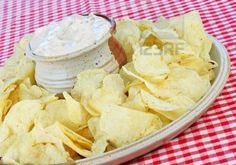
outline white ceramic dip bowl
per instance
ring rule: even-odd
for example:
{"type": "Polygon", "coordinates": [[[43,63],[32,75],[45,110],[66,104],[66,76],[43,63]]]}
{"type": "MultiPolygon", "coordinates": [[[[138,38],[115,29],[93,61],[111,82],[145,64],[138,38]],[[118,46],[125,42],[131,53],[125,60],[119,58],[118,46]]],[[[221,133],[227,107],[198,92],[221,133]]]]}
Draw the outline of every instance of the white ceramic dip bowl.
{"type": "Polygon", "coordinates": [[[91,44],[81,49],[71,52],[62,54],[57,56],[53,54],[47,56],[39,54],[36,54],[32,48],[32,42],[30,41],[26,49],[26,53],[28,57],[34,60],[36,64],[35,71],[35,77],[37,84],[45,88],[49,91],[55,93],[60,93],[64,91],[70,91],[73,87],[76,81],[77,75],[82,71],[87,69],[98,68],[102,68],[110,73],[118,71],[120,66],[126,63],[126,57],[123,49],[116,39],[112,37],[112,34],[115,30],[115,21],[103,15],[96,14],[96,16],[101,18],[108,22],[110,25],[109,29],[104,33],[104,35],[97,40],[96,43],[91,44]]]}

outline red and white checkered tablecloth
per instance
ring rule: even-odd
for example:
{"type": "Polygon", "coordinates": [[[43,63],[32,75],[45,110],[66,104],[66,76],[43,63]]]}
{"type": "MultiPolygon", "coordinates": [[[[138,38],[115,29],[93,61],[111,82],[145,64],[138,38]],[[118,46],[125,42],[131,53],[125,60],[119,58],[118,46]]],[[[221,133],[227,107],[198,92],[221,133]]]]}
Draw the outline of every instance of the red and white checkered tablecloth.
{"type": "Polygon", "coordinates": [[[158,16],[162,15],[170,17],[183,14],[189,11],[196,10],[200,12],[206,31],[215,37],[224,44],[230,54],[231,64],[231,73],[228,82],[223,91],[205,115],[187,130],[177,137],[154,151],[141,157],[128,162],[127,164],[206,164],[225,164],[236,165],[236,73],[236,0],[218,0],[213,1],[205,0],[188,0],[184,1],[164,0],[157,1],[151,0],[144,1],[132,0],[128,1],[122,0],[62,0],[0,0],[0,66],[13,53],[13,44],[21,38],[24,34],[32,32],[37,28],[47,24],[52,21],[61,19],[63,17],[76,13],[85,13],[94,12],[103,13],[117,19],[126,16],[136,19],[148,18],[154,21],[158,16]]]}

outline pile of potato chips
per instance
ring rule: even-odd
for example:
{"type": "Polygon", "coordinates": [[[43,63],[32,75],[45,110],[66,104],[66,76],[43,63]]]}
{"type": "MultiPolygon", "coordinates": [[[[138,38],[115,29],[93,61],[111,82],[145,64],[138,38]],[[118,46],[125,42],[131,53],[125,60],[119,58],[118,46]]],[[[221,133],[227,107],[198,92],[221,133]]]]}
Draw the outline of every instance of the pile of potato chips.
{"type": "Polygon", "coordinates": [[[198,12],[191,12],[184,15],[168,19],[161,17],[154,23],[148,20],[137,20],[125,19],[118,21],[115,36],[123,46],[129,62],[116,74],[111,74],[99,69],[85,70],[79,74],[77,82],[70,93],[65,92],[60,96],[50,93],[36,84],[34,77],[34,63],[25,56],[25,47],[31,36],[26,34],[15,46],[14,55],[6,62],[4,67],[0,69],[0,155],[2,163],[17,164],[52,164],[69,162],[102,153],[131,143],[152,133],[173,121],[189,110],[205,93],[211,86],[210,82],[214,77],[213,69],[217,64],[210,59],[209,53],[212,44],[204,30],[198,12]]]}

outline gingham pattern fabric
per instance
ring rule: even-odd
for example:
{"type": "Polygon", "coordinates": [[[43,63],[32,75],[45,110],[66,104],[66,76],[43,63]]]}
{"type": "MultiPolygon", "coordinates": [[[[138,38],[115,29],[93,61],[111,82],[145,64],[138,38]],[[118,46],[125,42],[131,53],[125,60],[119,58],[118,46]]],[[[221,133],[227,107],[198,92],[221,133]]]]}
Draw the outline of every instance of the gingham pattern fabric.
{"type": "Polygon", "coordinates": [[[236,164],[236,81],[236,0],[222,0],[216,1],[200,0],[176,1],[172,0],[150,1],[140,1],[134,0],[130,1],[118,0],[99,0],[95,1],[91,0],[86,1],[72,0],[0,0],[0,66],[13,53],[13,44],[21,38],[25,34],[32,32],[37,28],[47,24],[52,21],[61,19],[63,17],[76,13],[85,13],[94,12],[106,14],[116,19],[128,16],[135,19],[141,19],[145,18],[155,20],[158,16],[162,15],[170,17],[183,14],[189,11],[196,10],[200,12],[206,31],[215,37],[225,45],[229,53],[231,61],[231,74],[227,84],[221,94],[209,109],[206,114],[187,130],[177,137],[154,151],[141,157],[126,163],[129,164],[212,164],[229,164],[231,165],[236,164]]]}

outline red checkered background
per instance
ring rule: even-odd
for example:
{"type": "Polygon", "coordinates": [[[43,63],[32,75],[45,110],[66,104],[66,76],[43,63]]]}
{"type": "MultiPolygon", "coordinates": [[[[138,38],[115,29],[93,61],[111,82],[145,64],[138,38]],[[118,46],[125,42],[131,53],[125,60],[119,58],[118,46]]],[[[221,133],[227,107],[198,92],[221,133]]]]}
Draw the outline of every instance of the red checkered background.
{"type": "Polygon", "coordinates": [[[128,1],[122,0],[88,0],[84,1],[74,0],[0,0],[0,66],[12,54],[14,43],[20,39],[24,34],[32,32],[37,28],[47,24],[52,21],[61,19],[63,17],[76,13],[85,14],[83,13],[96,12],[106,14],[117,19],[127,16],[136,19],[141,19],[145,18],[154,20],[161,15],[168,17],[179,15],[196,9],[200,12],[206,31],[215,37],[225,45],[229,53],[231,61],[231,73],[228,82],[223,91],[205,115],[187,130],[177,137],[154,151],[141,157],[128,162],[127,164],[186,164],[236,164],[236,72],[236,0],[221,0],[217,1],[201,0],[188,0],[184,1],[164,0],[158,1],[150,0],[144,1],[132,0],[128,1]]]}

